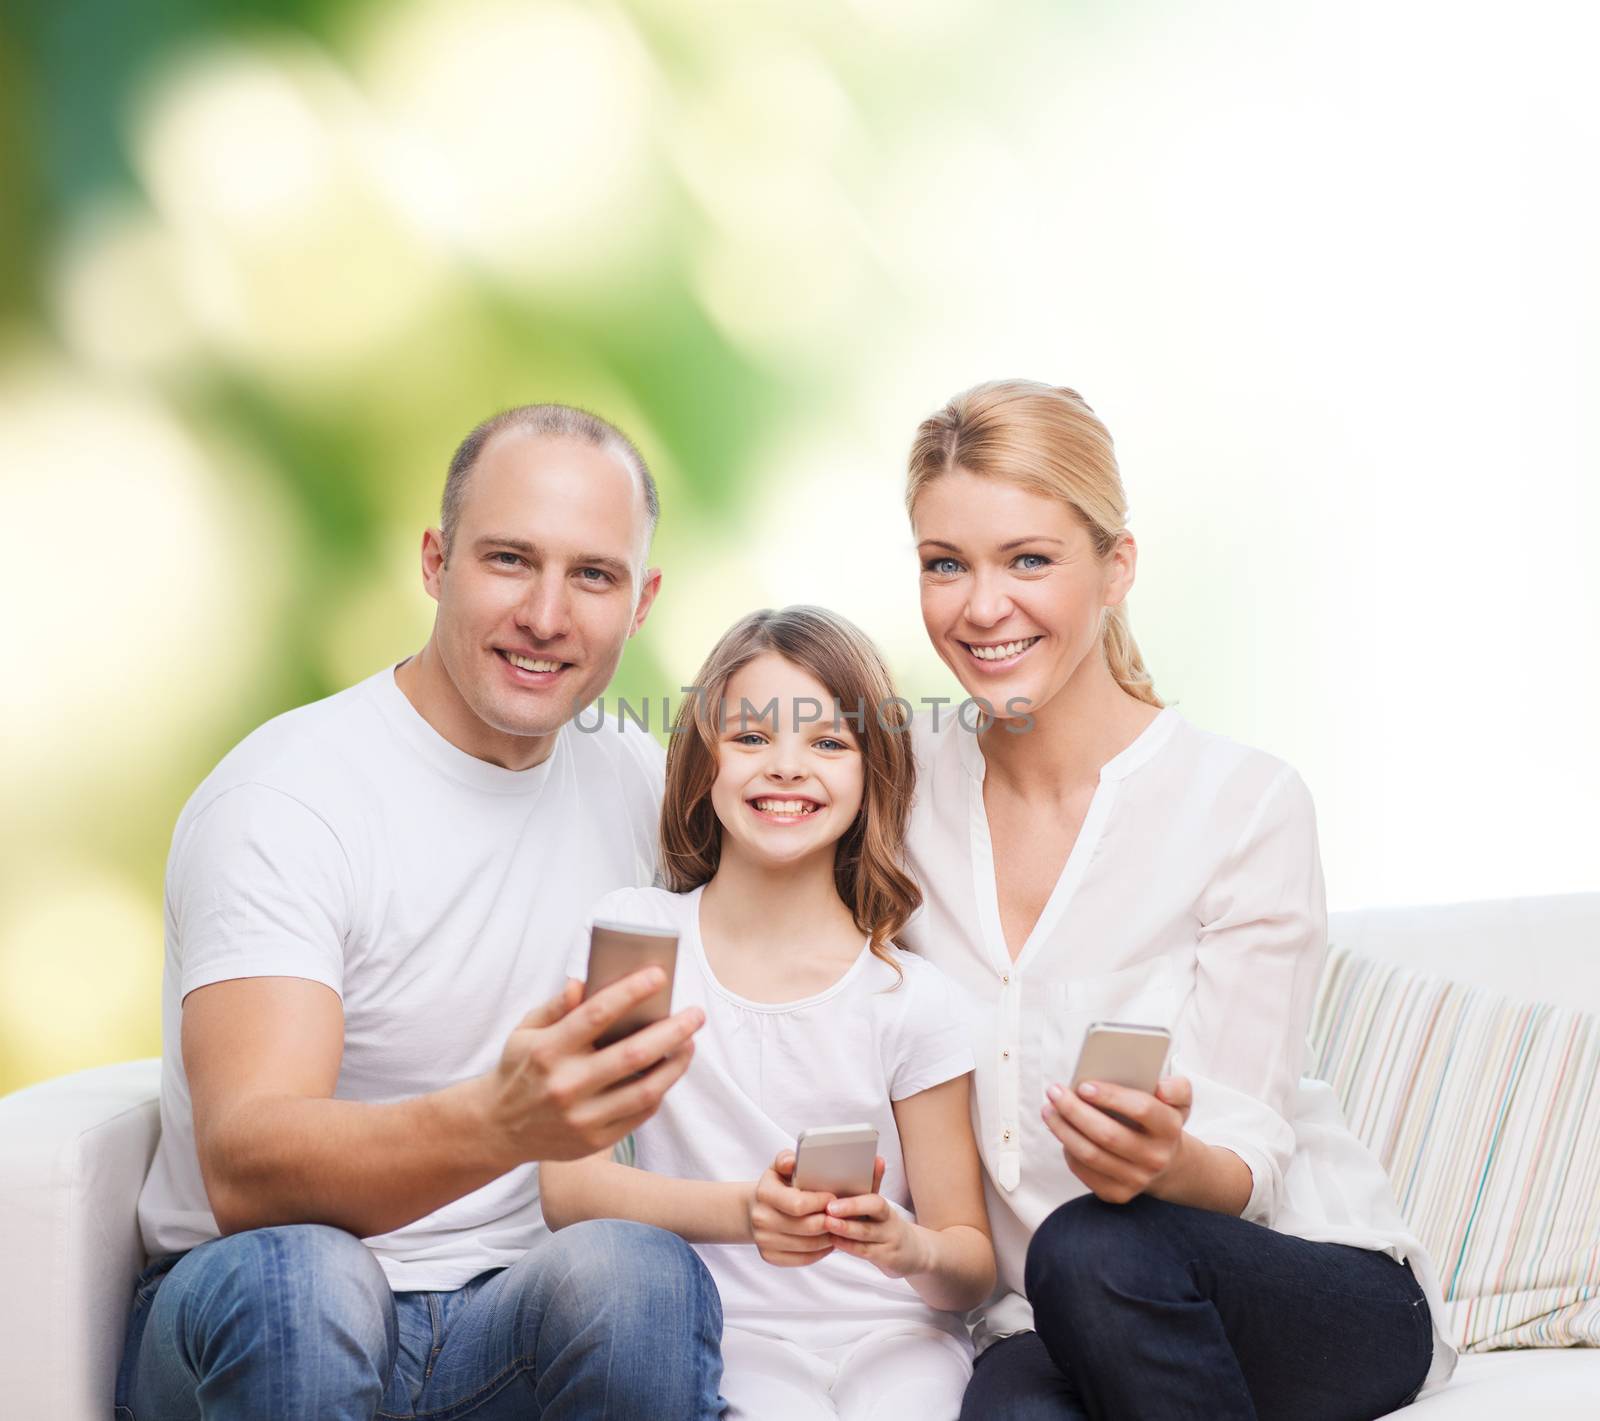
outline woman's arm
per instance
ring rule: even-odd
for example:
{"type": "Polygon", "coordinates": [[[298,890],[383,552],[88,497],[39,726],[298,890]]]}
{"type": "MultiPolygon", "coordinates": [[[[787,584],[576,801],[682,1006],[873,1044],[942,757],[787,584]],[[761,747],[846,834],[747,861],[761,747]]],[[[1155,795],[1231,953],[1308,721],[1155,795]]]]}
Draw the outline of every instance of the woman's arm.
{"type": "Polygon", "coordinates": [[[1295,1148],[1293,1117],[1307,1031],[1327,942],[1325,898],[1312,802],[1303,781],[1289,766],[1282,766],[1201,898],[1194,990],[1173,1034],[1173,1065],[1188,1074],[1163,1082],[1156,1097],[1097,1082],[1099,1104],[1131,1119],[1131,1131],[1058,1084],[1043,1117],[1062,1143],[1069,1166],[1098,1196],[1115,1202],[1141,1192],[1270,1225],[1278,1210],[1284,1172],[1295,1148]]]}
{"type": "Polygon", "coordinates": [[[683,1180],[657,1174],[615,1162],[607,1151],[569,1162],[543,1162],[540,1167],[540,1191],[545,1220],[553,1231],[589,1219],[609,1218],[633,1220],[667,1229],[691,1243],[747,1243],[752,1241],[750,1217],[756,1183],[683,1180]]]}
{"type": "Polygon", "coordinates": [[[866,1259],[890,1277],[904,1277],[931,1308],[963,1312],[981,1303],[993,1289],[997,1270],[983,1198],[981,1166],[970,1122],[970,1072],[893,1103],[916,1219],[913,1223],[876,1193],[838,1201],[828,1207],[827,1227],[836,1249],[866,1259]]]}

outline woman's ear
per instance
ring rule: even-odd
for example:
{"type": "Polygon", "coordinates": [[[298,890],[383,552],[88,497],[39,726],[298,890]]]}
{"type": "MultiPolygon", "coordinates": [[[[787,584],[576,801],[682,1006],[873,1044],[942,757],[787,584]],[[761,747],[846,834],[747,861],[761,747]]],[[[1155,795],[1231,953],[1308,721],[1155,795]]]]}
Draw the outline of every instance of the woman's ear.
{"type": "Polygon", "coordinates": [[[1129,594],[1136,578],[1137,546],[1132,534],[1124,530],[1105,556],[1105,606],[1110,607],[1120,605],[1129,594]]]}

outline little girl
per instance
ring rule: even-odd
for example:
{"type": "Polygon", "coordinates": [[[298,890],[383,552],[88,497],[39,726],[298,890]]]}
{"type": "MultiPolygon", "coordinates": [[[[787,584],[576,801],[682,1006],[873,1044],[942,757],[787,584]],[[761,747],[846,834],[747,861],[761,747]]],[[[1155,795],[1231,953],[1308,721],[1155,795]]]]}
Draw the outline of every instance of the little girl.
{"type": "MultiPolygon", "coordinates": [[[[850,623],[820,608],[796,607],[750,614],[723,637],[698,675],[699,694],[681,707],[668,753],[662,823],[665,888],[624,889],[600,899],[590,918],[675,929],[679,938],[672,1010],[698,1004],[707,1014],[689,1070],[635,1137],[635,1168],[603,1156],[541,1166],[542,1205],[551,1228],[600,1217],[639,1220],[675,1231],[696,1246],[719,1286],[725,1314],[723,1391],[731,1418],[956,1421],[972,1359],[962,1313],[988,1296],[996,1274],[968,1105],[972,1056],[965,1013],[944,977],[891,942],[921,900],[900,859],[915,776],[906,716],[873,645],[850,623]],[[793,1143],[803,1128],[863,1123],[879,1129],[874,1192],[847,1199],[792,1188],[793,1143]]],[[[587,931],[569,963],[573,977],[585,975],[587,931]]]]}

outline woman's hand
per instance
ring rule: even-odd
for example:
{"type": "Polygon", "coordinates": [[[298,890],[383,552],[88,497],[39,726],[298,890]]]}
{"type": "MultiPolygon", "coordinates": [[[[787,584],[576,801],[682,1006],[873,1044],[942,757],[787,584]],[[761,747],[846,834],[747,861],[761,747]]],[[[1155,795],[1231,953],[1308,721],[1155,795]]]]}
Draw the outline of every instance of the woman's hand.
{"type": "Polygon", "coordinates": [[[1100,1199],[1122,1204],[1144,1192],[1157,1190],[1177,1164],[1184,1149],[1185,1127],[1192,1101],[1192,1087],[1185,1077],[1172,1077],[1160,1081],[1154,1094],[1103,1082],[1085,1082],[1076,1093],[1058,1083],[1050,1087],[1042,1118],[1061,1144],[1068,1169],[1100,1199]]]}
{"type": "Polygon", "coordinates": [[[833,1250],[834,1242],[827,1232],[828,1217],[823,1211],[835,1200],[831,1193],[797,1190],[790,1183],[796,1161],[793,1150],[781,1151],[756,1185],[749,1207],[750,1235],[763,1259],[776,1267],[803,1267],[817,1262],[833,1250]]]}
{"type": "Polygon", "coordinates": [[[927,1271],[932,1264],[921,1230],[878,1193],[885,1168],[884,1158],[875,1159],[872,1193],[837,1200],[827,1206],[826,1227],[836,1249],[867,1261],[888,1277],[897,1279],[927,1271]]]}

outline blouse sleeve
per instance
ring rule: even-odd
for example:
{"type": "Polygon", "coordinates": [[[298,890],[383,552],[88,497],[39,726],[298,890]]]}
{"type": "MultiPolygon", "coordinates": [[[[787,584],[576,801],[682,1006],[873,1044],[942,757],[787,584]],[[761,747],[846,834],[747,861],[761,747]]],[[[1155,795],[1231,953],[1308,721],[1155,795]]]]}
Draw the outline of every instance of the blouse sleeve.
{"type": "Polygon", "coordinates": [[[1301,777],[1286,764],[1263,796],[1244,831],[1201,897],[1195,987],[1174,1033],[1173,1073],[1189,1076],[1195,1092],[1188,1131],[1203,1142],[1233,1150],[1252,1171],[1252,1191],[1241,1217],[1271,1226],[1283,1198],[1284,1176],[1295,1147],[1293,1120],[1300,1076],[1306,1059],[1306,1037],[1327,944],[1325,894],[1312,801],[1301,777]]]}

